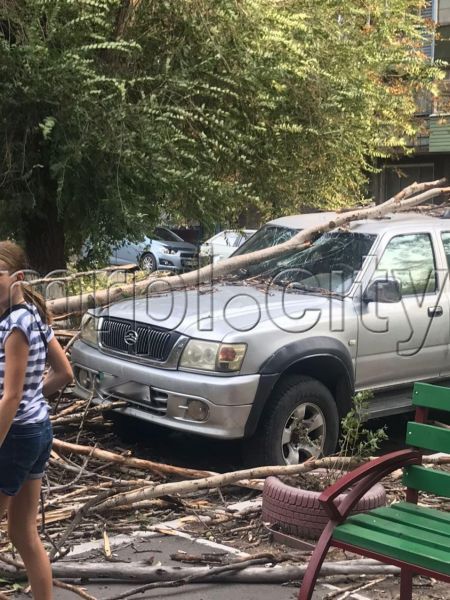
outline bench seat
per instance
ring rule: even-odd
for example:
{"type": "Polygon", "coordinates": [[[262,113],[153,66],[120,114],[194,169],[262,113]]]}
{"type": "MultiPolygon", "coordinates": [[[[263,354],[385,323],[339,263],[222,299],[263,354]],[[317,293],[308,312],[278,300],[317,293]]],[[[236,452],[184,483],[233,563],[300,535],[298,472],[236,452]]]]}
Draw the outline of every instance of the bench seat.
{"type": "Polygon", "coordinates": [[[337,526],[334,530],[332,538],[332,545],[348,548],[352,547],[360,549],[362,554],[370,553],[380,555],[380,559],[393,565],[397,561],[434,572],[446,575],[445,579],[450,581],[450,513],[405,502],[399,502],[388,507],[378,508],[366,513],[348,517],[345,522],[337,526]]]}

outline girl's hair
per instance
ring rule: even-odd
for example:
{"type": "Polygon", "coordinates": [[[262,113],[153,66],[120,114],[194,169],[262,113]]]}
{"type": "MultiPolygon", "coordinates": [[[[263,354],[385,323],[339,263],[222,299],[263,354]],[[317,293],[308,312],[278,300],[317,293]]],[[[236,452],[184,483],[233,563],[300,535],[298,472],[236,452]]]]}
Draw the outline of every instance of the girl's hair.
{"type": "MultiPolygon", "coordinates": [[[[10,274],[29,269],[28,260],[25,252],[20,246],[10,241],[0,241],[0,261],[6,265],[10,274]]],[[[40,316],[44,323],[50,324],[52,320],[52,316],[46,305],[44,297],[33,289],[30,284],[25,282],[22,286],[23,295],[26,301],[36,306],[40,316]]]]}

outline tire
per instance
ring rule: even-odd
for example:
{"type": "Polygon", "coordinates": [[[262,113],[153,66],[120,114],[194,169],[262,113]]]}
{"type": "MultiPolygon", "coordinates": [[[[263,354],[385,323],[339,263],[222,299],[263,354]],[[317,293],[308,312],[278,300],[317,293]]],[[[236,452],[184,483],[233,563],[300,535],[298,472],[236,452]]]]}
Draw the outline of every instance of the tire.
{"type": "Polygon", "coordinates": [[[317,380],[307,376],[291,375],[283,378],[270,397],[256,432],[252,438],[244,441],[244,461],[248,466],[296,464],[314,456],[316,457],[333,453],[336,448],[339,432],[339,418],[335,400],[326,386],[317,380]]]}
{"type": "MultiPolygon", "coordinates": [[[[265,482],[263,490],[262,511],[262,520],[272,525],[276,525],[279,530],[287,534],[302,538],[318,539],[329,520],[328,516],[318,501],[321,492],[311,491],[293,487],[285,484],[275,477],[268,477],[265,482]]],[[[368,511],[381,506],[385,506],[387,501],[385,489],[381,484],[375,484],[360,500],[351,513],[356,514],[368,511]]],[[[339,504],[345,496],[341,495],[334,501],[339,504]]]]}
{"type": "Polygon", "coordinates": [[[155,271],[157,267],[157,264],[155,256],[151,253],[147,252],[141,256],[139,263],[140,268],[149,272],[149,273],[155,271]]]}

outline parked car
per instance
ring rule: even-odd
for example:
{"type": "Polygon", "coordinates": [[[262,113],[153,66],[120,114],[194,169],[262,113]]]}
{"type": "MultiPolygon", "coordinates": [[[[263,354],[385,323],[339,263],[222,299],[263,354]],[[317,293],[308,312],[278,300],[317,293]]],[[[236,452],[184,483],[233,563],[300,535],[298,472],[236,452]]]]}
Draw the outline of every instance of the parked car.
{"type": "Polygon", "coordinates": [[[200,246],[200,258],[207,262],[215,263],[228,257],[257,231],[253,229],[244,229],[242,230],[225,230],[218,233],[207,240],[200,246]]]}
{"type": "Polygon", "coordinates": [[[180,237],[169,229],[164,227],[156,227],[149,237],[145,237],[141,242],[132,242],[125,240],[114,248],[109,260],[110,264],[117,265],[122,265],[134,263],[140,266],[140,268],[151,272],[158,269],[178,272],[192,269],[198,267],[198,250],[193,244],[186,242],[180,237]]]}
{"type": "Polygon", "coordinates": [[[340,419],[349,411],[355,391],[371,390],[374,395],[367,410],[368,419],[410,411],[413,381],[444,381],[450,377],[450,290],[448,265],[450,261],[450,220],[417,215],[402,215],[350,223],[348,227],[323,234],[303,251],[294,250],[265,262],[257,277],[244,280],[228,278],[200,295],[196,289],[168,292],[165,297],[125,300],[87,314],[82,321],[81,339],[74,344],[72,354],[77,396],[100,402],[118,397],[128,403],[117,411],[174,429],[221,439],[243,439],[248,461],[261,464],[291,464],[334,451],[338,440],[340,419]]]}

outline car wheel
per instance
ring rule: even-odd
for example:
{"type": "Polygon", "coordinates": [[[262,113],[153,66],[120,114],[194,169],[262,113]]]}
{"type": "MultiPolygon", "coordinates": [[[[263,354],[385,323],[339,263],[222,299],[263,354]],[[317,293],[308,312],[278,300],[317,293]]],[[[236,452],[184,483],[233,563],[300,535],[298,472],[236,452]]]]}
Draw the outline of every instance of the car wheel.
{"type": "Polygon", "coordinates": [[[153,254],[149,253],[144,253],[140,259],[139,265],[141,269],[150,272],[152,272],[156,270],[156,260],[153,254]]]}
{"type": "Polygon", "coordinates": [[[335,400],[326,386],[317,380],[306,376],[293,375],[285,377],[275,389],[263,415],[255,435],[244,443],[245,458],[247,463],[253,465],[274,465],[297,464],[309,459],[333,453],[336,447],[339,433],[339,418],[335,400]]]}

